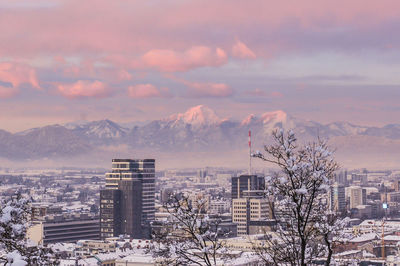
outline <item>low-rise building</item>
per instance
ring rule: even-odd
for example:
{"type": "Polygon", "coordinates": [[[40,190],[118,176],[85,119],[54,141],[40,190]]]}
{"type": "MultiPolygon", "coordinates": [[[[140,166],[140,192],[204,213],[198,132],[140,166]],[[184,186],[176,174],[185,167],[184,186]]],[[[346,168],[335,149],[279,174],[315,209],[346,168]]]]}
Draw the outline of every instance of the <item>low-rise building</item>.
{"type": "Polygon", "coordinates": [[[43,221],[34,221],[32,227],[27,230],[28,237],[35,242],[41,244],[45,244],[61,242],[76,242],[83,239],[91,239],[96,240],[100,239],[99,217],[94,215],[86,214],[64,214],[62,215],[47,215],[43,221]]]}

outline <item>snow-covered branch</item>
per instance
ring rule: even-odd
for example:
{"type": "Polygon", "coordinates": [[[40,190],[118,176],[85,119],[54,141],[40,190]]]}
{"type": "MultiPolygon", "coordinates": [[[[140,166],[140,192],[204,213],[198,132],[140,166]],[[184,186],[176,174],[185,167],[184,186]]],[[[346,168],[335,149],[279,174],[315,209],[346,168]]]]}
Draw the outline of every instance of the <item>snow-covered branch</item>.
{"type": "Polygon", "coordinates": [[[266,239],[263,246],[255,248],[256,253],[265,258],[278,264],[283,263],[294,265],[305,265],[310,263],[317,257],[327,257],[328,265],[332,254],[331,240],[340,224],[335,213],[329,212],[327,194],[334,172],[338,169],[338,165],[332,158],[332,153],[329,149],[326,141],[320,139],[306,145],[298,145],[295,135],[292,131],[285,132],[282,130],[273,132],[274,144],[265,146],[265,154],[257,151],[253,156],[275,165],[281,170],[275,174],[266,178],[266,196],[273,198],[275,207],[274,213],[277,223],[275,236],[266,239]]]}
{"type": "Polygon", "coordinates": [[[225,252],[224,243],[219,238],[218,226],[221,220],[215,219],[211,219],[205,212],[205,207],[206,201],[202,198],[196,198],[191,200],[188,195],[177,194],[173,194],[168,202],[164,206],[170,215],[168,221],[164,223],[162,228],[153,234],[154,240],[151,249],[153,256],[157,258],[160,264],[187,265],[187,264],[200,265],[217,265],[217,258],[221,259],[225,258],[225,252]]]}
{"type": "Polygon", "coordinates": [[[0,209],[0,262],[6,265],[13,265],[17,266],[30,265],[52,265],[56,263],[56,261],[53,256],[51,250],[43,247],[34,245],[27,240],[26,235],[27,229],[31,223],[29,222],[31,211],[29,201],[19,195],[15,195],[8,200],[1,202],[0,209]]]}

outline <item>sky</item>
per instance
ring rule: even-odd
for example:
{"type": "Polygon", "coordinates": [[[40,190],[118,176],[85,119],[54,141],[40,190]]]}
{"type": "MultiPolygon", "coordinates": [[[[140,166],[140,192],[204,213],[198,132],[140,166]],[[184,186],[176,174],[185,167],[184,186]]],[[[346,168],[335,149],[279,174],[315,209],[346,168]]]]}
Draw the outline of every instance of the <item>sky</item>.
{"type": "Polygon", "coordinates": [[[336,121],[348,121],[356,124],[381,126],[390,123],[399,123],[400,111],[400,0],[363,0],[341,1],[289,0],[285,1],[255,0],[149,0],[145,1],[107,0],[1,0],[0,6],[0,128],[13,132],[39,126],[81,120],[98,120],[107,118],[119,122],[146,121],[162,118],[200,104],[206,105],[215,110],[220,117],[241,119],[252,113],[257,114],[277,110],[283,110],[293,116],[325,123],[336,121]]]}

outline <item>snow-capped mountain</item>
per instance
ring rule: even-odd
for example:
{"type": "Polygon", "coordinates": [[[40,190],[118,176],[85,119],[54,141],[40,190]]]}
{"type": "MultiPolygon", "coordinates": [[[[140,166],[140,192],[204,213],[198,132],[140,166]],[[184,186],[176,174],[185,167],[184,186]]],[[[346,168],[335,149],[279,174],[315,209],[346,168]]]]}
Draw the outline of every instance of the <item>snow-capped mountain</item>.
{"type": "Polygon", "coordinates": [[[70,122],[63,124],[64,127],[68,129],[73,129],[77,127],[86,125],[86,124],[90,123],[90,121],[84,120],[79,120],[71,122],[70,122]]]}
{"type": "Polygon", "coordinates": [[[253,142],[257,143],[261,143],[264,141],[266,141],[273,131],[278,128],[291,129],[295,128],[298,121],[292,117],[287,115],[283,110],[277,110],[279,111],[266,112],[258,116],[253,114],[250,115],[243,120],[240,124],[239,129],[242,133],[240,134],[245,134],[245,131],[252,130],[253,142]]]}
{"type": "Polygon", "coordinates": [[[72,127],[71,130],[78,135],[85,137],[93,141],[98,139],[101,140],[105,140],[120,139],[126,136],[129,130],[125,128],[110,120],[106,119],[107,120],[94,121],[72,127]]]}
{"type": "Polygon", "coordinates": [[[103,120],[90,122],[68,123],[63,126],[57,125],[36,128],[13,134],[0,129],[0,157],[11,159],[35,159],[49,157],[69,157],[81,154],[92,153],[106,153],[104,147],[120,147],[117,145],[125,145],[130,152],[137,150],[148,150],[150,154],[161,152],[176,154],[184,152],[202,152],[206,154],[210,152],[217,154],[222,151],[234,154],[247,149],[247,138],[248,130],[252,130],[252,141],[255,148],[261,149],[264,144],[270,143],[270,136],[272,131],[279,128],[294,129],[299,140],[309,141],[319,137],[328,139],[339,150],[350,152],[359,150],[365,153],[370,148],[370,153],[379,152],[380,147],[387,152],[389,144],[396,146],[390,149],[393,154],[400,149],[400,125],[394,124],[381,127],[368,127],[356,125],[346,122],[338,122],[326,124],[295,118],[280,110],[258,114],[251,114],[241,121],[219,118],[215,111],[203,105],[190,108],[185,112],[176,114],[143,124],[138,124],[130,129],[124,127],[110,120],[103,120]],[[370,145],[373,140],[374,145],[370,145]]]}
{"type": "Polygon", "coordinates": [[[332,134],[340,136],[349,135],[353,135],[364,134],[367,128],[367,127],[360,126],[354,125],[350,123],[346,122],[335,122],[328,125],[327,126],[327,131],[331,131],[333,133],[332,134]]]}
{"type": "Polygon", "coordinates": [[[203,105],[200,105],[193,107],[188,110],[184,113],[175,114],[161,121],[166,122],[174,126],[190,125],[193,128],[197,128],[217,125],[223,121],[216,115],[215,111],[203,105]]]}

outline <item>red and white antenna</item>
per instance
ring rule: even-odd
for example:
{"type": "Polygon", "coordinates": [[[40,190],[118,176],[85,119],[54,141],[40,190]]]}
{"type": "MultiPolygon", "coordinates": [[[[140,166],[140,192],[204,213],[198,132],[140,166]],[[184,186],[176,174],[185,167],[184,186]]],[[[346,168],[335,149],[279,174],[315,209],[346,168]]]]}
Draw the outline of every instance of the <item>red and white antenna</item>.
{"type": "Polygon", "coordinates": [[[251,156],[252,158],[251,149],[251,130],[249,130],[248,137],[249,153],[249,165],[248,174],[251,175],[251,156]]]}

